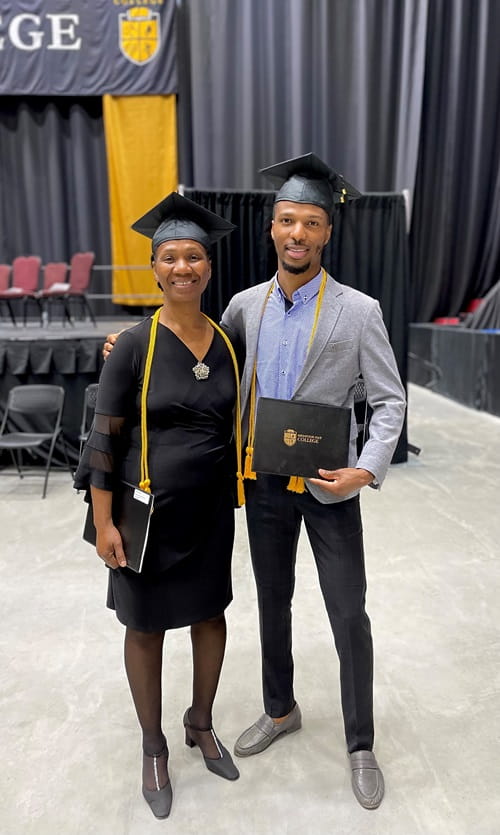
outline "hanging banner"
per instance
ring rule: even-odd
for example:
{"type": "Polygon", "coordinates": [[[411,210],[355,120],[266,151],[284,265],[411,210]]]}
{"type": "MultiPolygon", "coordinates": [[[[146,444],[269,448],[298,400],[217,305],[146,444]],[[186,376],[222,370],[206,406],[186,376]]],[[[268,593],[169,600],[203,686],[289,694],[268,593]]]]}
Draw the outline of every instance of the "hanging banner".
{"type": "Polygon", "coordinates": [[[0,0],[0,95],[67,95],[76,96],[113,94],[118,95],[170,94],[176,92],[175,0],[19,0],[12,2],[0,0]]]}

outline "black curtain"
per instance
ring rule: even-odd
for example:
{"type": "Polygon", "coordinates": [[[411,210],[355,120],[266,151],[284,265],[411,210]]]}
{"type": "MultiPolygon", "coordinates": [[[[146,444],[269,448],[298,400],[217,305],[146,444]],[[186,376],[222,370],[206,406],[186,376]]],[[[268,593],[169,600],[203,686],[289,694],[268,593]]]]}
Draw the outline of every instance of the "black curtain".
{"type": "MultiPolygon", "coordinates": [[[[351,203],[337,206],[333,217],[334,233],[324,253],[323,264],[340,281],[379,299],[403,383],[406,387],[409,313],[409,264],[405,201],[402,195],[366,195],[351,203]]],[[[186,189],[185,195],[236,224],[237,229],[217,245],[213,254],[213,276],[204,296],[204,311],[217,321],[233,293],[268,279],[274,274],[277,266],[273,242],[269,234],[275,192],[205,191],[186,189]]],[[[394,459],[395,464],[407,460],[407,434],[405,425],[394,459]]]]}
{"type": "Polygon", "coordinates": [[[237,228],[215,246],[212,255],[213,276],[203,296],[204,311],[217,321],[233,295],[240,290],[270,278],[276,269],[276,259],[272,242],[269,236],[270,223],[275,192],[211,191],[202,191],[194,189],[184,189],[184,195],[235,224],[237,228]]]}
{"type": "Polygon", "coordinates": [[[363,191],[398,191],[413,187],[418,153],[418,123],[420,118],[424,62],[427,0],[253,0],[178,0],[179,109],[183,142],[179,143],[181,180],[187,186],[201,188],[268,188],[270,184],[257,175],[260,167],[313,150],[363,191]]]}
{"type": "MultiPolygon", "coordinates": [[[[43,263],[50,261],[69,261],[74,252],[90,250],[96,253],[96,265],[110,265],[108,184],[102,115],[102,101],[100,97],[64,98],[29,97],[23,98],[1,96],[0,105],[0,262],[11,263],[16,255],[40,254],[43,263]]],[[[96,269],[93,274],[90,293],[109,293],[110,279],[108,272],[96,269]]],[[[98,315],[113,313],[115,308],[108,302],[94,302],[93,307],[98,315]]]]}
{"type": "Polygon", "coordinates": [[[429,4],[427,34],[426,66],[420,137],[420,145],[410,242],[412,281],[412,321],[429,321],[438,316],[458,315],[472,299],[483,297],[498,279],[500,267],[500,4],[497,0],[434,0],[429,4]]]}
{"type": "MultiPolygon", "coordinates": [[[[336,0],[205,0],[179,0],[179,162],[184,184],[239,188],[266,185],[255,174],[260,165],[315,149],[361,188],[392,191],[415,185],[410,243],[412,321],[429,321],[439,315],[458,315],[473,298],[484,297],[500,278],[500,0],[336,0]]],[[[108,190],[101,102],[99,98],[4,97],[0,97],[0,262],[10,262],[18,254],[39,253],[43,260],[68,260],[76,249],[93,249],[97,266],[110,264],[108,190]]],[[[110,293],[110,273],[95,269],[91,293],[110,293]]],[[[116,305],[102,301],[92,303],[99,316],[116,314],[116,305]]]]}

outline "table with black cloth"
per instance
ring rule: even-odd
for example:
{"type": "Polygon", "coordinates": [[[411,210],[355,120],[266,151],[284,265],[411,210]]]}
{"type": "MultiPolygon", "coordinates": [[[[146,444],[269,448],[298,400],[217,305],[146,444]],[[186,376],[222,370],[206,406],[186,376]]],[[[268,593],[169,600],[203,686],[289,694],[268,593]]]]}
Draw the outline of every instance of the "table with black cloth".
{"type": "Polygon", "coordinates": [[[115,322],[107,320],[95,328],[90,324],[83,323],[71,328],[58,325],[45,329],[30,323],[27,327],[14,328],[4,325],[0,327],[0,412],[2,416],[9,390],[14,386],[28,384],[49,384],[62,386],[65,391],[65,400],[62,425],[64,434],[73,460],[77,457],[79,446],[78,440],[86,385],[98,380],[102,363],[102,345],[107,334],[124,326],[123,320],[115,322]]]}
{"type": "Polygon", "coordinates": [[[466,406],[495,415],[500,416],[500,329],[472,329],[460,326],[449,326],[427,323],[413,323],[409,329],[409,349],[410,353],[409,376],[410,381],[429,388],[466,406]]]}

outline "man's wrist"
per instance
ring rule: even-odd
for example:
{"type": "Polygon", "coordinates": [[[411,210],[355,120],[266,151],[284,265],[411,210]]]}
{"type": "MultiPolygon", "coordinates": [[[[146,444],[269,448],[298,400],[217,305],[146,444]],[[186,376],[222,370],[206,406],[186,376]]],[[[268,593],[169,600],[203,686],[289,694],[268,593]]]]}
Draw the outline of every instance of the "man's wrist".
{"type": "Polygon", "coordinates": [[[376,480],[374,474],[364,468],[358,467],[356,468],[363,476],[364,483],[363,486],[367,486],[376,480]]]}

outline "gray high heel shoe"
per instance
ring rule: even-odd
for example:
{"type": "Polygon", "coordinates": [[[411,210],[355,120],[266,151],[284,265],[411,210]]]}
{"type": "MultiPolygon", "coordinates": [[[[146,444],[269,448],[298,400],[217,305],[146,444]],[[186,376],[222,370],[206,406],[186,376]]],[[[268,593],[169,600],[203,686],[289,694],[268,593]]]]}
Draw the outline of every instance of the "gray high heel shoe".
{"type": "Polygon", "coordinates": [[[189,715],[190,707],[185,712],[183,720],[185,731],[185,743],[191,748],[199,744],[192,738],[191,731],[206,732],[210,732],[220,755],[218,758],[211,758],[207,757],[201,752],[208,770],[217,775],[229,780],[234,780],[238,779],[240,775],[238,770],[234,764],[230,754],[217,737],[211,725],[209,728],[198,728],[190,724],[189,719],[189,715]]]}
{"type": "Polygon", "coordinates": [[[155,790],[146,789],[143,784],[142,791],[144,797],[155,817],[159,819],[164,819],[169,816],[172,804],[173,796],[170,778],[165,786],[160,787],[158,773],[158,761],[161,757],[165,757],[168,764],[169,751],[166,746],[159,754],[151,756],[143,752],[143,757],[153,760],[153,768],[156,786],[155,790]]]}

